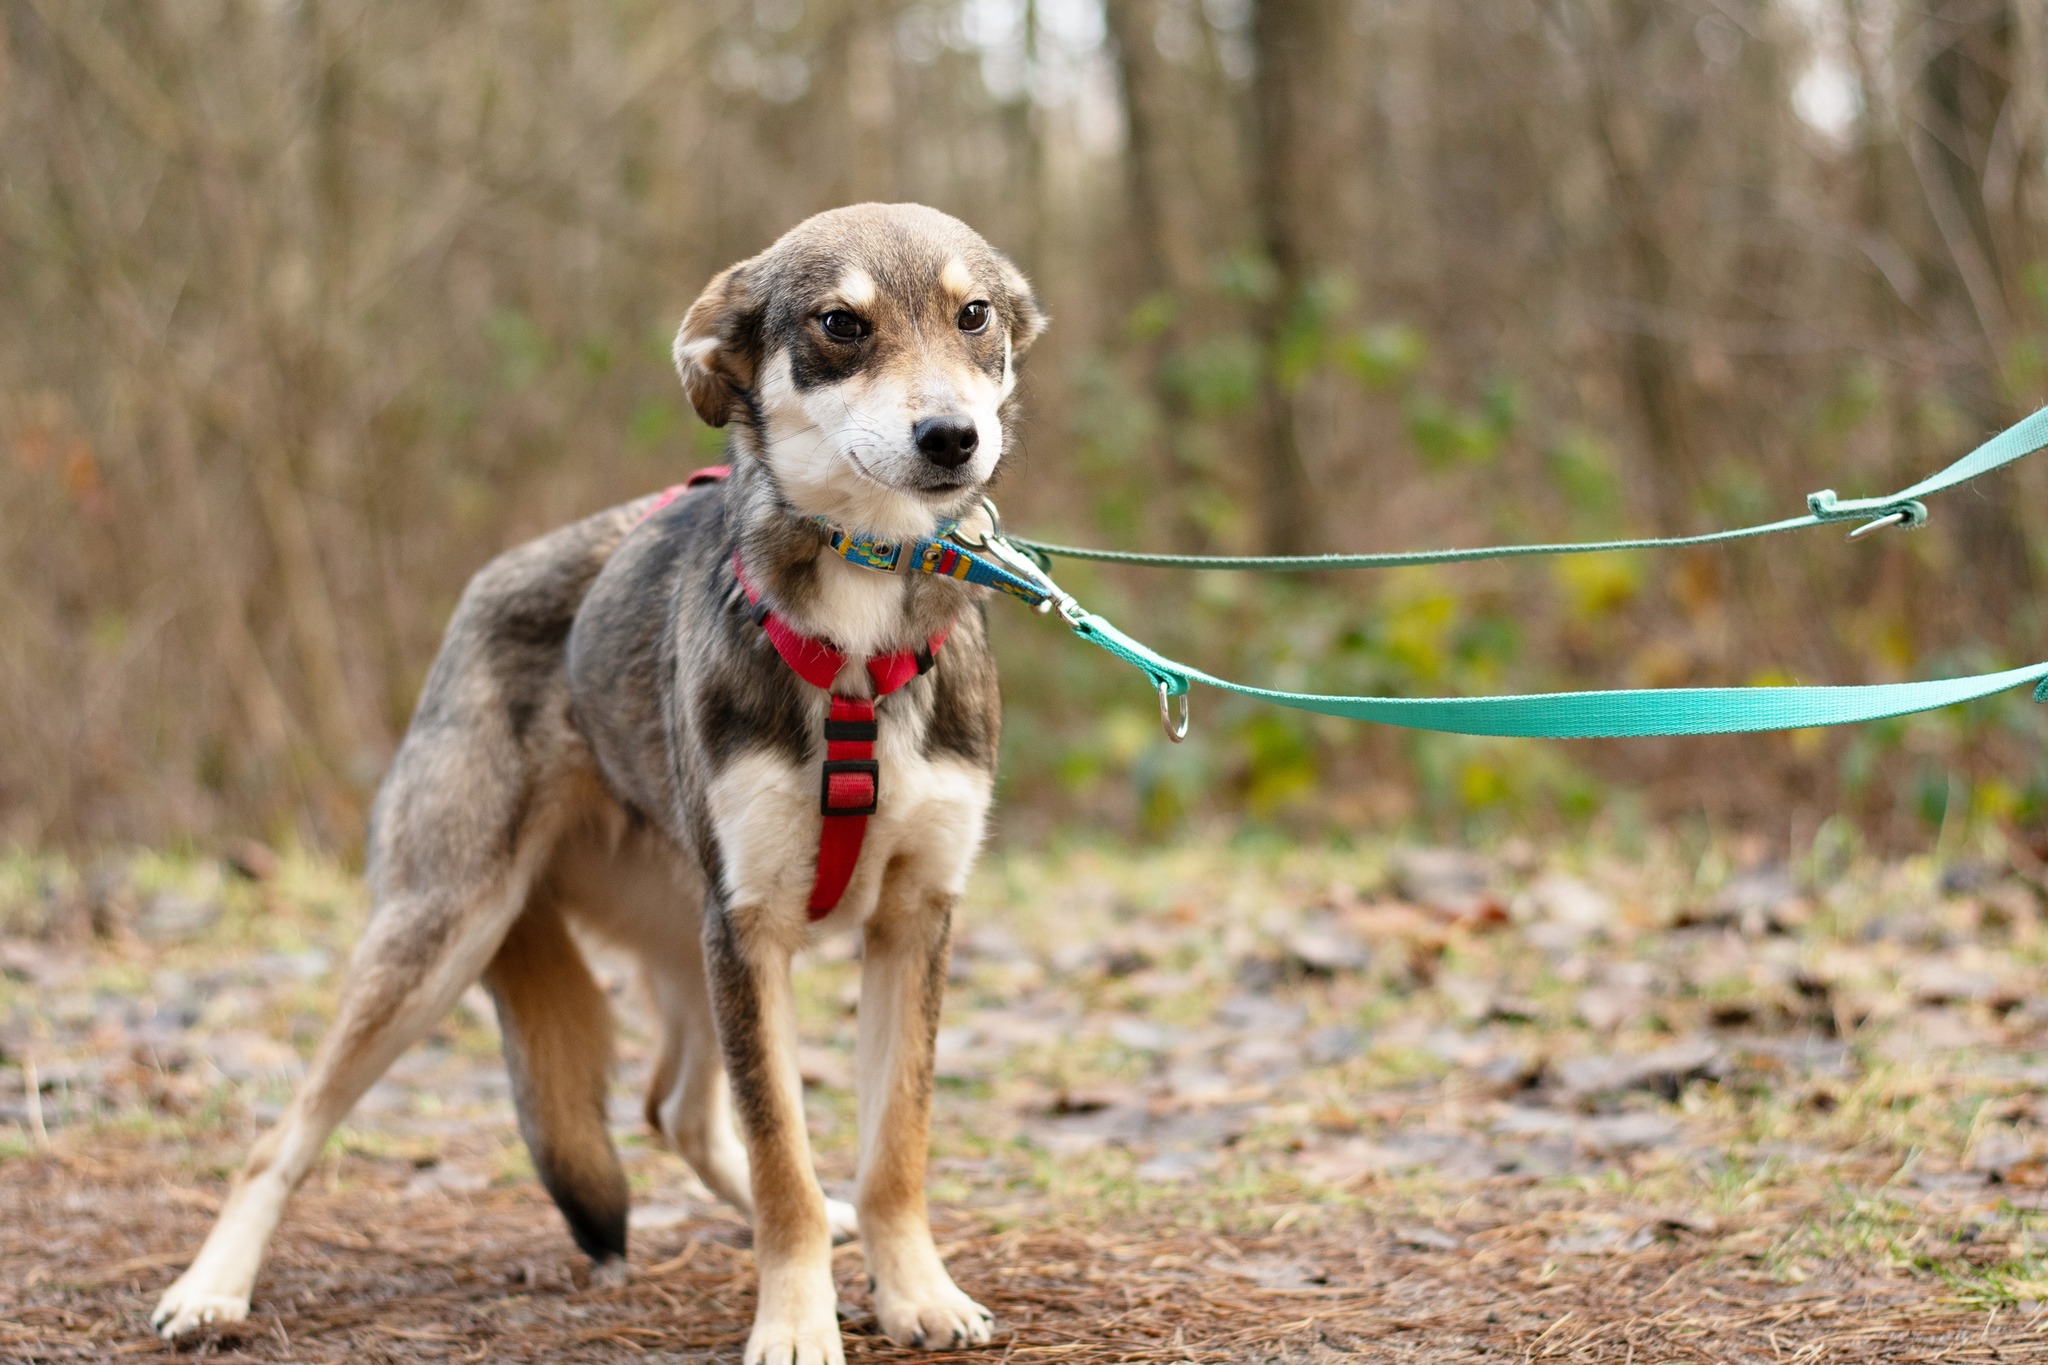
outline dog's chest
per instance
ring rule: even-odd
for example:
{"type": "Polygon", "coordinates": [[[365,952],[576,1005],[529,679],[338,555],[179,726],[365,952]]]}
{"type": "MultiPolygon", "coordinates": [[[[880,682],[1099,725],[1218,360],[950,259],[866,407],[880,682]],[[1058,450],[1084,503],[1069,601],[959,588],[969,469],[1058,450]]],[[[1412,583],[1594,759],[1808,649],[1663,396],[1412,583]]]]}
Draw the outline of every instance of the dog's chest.
{"type": "MultiPolygon", "coordinates": [[[[905,581],[895,576],[859,568],[834,559],[821,562],[812,599],[805,604],[803,629],[826,638],[854,662],[888,650],[902,633],[905,596],[905,581]],[[809,630],[811,621],[830,624],[828,630],[809,630]]],[[[860,666],[857,662],[851,666],[857,674],[860,666]]]]}
{"type": "MultiPolygon", "coordinates": [[[[821,928],[857,926],[873,910],[887,874],[894,893],[937,891],[958,894],[963,888],[984,831],[993,778],[985,769],[953,756],[922,754],[910,719],[883,716],[876,747],[879,776],[876,814],[869,817],[858,861],[844,894],[821,928]]],[[[802,915],[815,881],[824,816],[820,809],[821,769],[817,760],[799,764],[764,748],[739,757],[711,782],[708,797],[729,905],[802,915]]]]}

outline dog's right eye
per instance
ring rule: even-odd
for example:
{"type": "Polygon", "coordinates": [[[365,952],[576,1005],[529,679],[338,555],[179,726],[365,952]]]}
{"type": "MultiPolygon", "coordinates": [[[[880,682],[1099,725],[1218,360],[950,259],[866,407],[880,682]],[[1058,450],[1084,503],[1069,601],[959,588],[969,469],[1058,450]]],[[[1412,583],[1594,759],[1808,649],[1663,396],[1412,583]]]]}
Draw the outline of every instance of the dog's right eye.
{"type": "Polygon", "coordinates": [[[840,342],[855,342],[867,335],[870,329],[866,321],[850,311],[839,309],[825,312],[819,319],[819,324],[828,337],[840,342]]]}

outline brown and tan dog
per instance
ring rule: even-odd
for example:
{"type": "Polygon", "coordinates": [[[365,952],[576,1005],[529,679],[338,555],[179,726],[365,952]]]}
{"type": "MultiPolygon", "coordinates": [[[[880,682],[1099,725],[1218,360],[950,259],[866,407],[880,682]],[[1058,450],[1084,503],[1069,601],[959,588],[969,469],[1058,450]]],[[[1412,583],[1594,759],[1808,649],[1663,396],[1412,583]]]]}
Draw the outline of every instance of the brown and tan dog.
{"type": "Polygon", "coordinates": [[[834,1234],[861,1236],[880,1329],[900,1344],[940,1348],[988,1341],[991,1315],[956,1287],[936,1254],[923,1197],[934,1043],[953,910],[982,837],[996,756],[1000,706],[976,589],[944,578],[876,573],[830,554],[817,517],[879,537],[923,536],[974,507],[1002,461],[1016,364],[1044,323],[1022,274],[969,228],[927,207],[863,205],[820,214],[713,280],[686,316],[674,352],[690,400],[708,423],[731,426],[729,480],[612,509],[506,553],[475,576],[460,603],[374,810],[367,876],[375,910],[350,965],[339,1015],[284,1117],[254,1148],[197,1260],[163,1295],[152,1320],[171,1339],[241,1319],[285,1201],[363,1091],[479,978],[495,998],[523,1136],[576,1241],[602,1266],[624,1266],[628,1191],[604,1125],[610,1018],[569,925],[633,951],[664,1031],[645,1112],[716,1193],[753,1218],[761,1290],[746,1365],[842,1361],[829,1249],[834,1234]],[[825,1199],[811,1166],[796,1059],[790,959],[816,932],[861,933],[858,1190],[852,1208],[825,1199]],[[809,914],[821,861],[820,773],[828,736],[872,744],[873,806],[846,889],[821,919],[809,914]],[[766,624],[845,656],[825,685],[804,681],[766,624]],[[916,673],[884,695],[874,659],[916,656],[916,673]],[[834,695],[873,719],[826,726],[834,695]]]}

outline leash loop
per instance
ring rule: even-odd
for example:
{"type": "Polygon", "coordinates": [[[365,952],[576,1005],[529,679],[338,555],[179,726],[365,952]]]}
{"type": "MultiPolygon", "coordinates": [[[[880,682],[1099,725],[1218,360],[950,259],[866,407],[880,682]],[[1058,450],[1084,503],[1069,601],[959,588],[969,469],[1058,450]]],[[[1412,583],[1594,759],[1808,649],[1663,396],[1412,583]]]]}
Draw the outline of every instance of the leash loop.
{"type": "Polygon", "coordinates": [[[1808,495],[1807,502],[1809,512],[1815,521],[1823,523],[1850,520],[1864,520],[1865,524],[1850,532],[1849,539],[1858,539],[1877,530],[1896,525],[1906,529],[1916,529],[1925,525],[1930,517],[1926,506],[1916,499],[1899,497],[1840,500],[1833,489],[1824,489],[1808,495]]]}

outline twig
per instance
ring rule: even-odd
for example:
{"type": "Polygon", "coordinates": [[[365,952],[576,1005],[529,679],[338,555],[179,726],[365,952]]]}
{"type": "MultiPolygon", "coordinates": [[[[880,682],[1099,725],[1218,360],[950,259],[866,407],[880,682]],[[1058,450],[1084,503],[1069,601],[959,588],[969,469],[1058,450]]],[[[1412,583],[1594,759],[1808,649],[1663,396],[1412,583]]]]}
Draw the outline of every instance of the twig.
{"type": "Polygon", "coordinates": [[[24,1059],[22,1064],[26,1089],[26,1104],[30,1128],[39,1148],[47,1151],[51,1145],[44,1118],[40,1096],[40,1081],[37,1067],[33,1059],[24,1059]]]}
{"type": "Polygon", "coordinates": [[[1525,1351],[1525,1360],[1534,1359],[1535,1348],[1554,1333],[1575,1315],[1575,1310],[1567,1310],[1564,1314],[1553,1322],[1529,1344],[1525,1351]]]}

